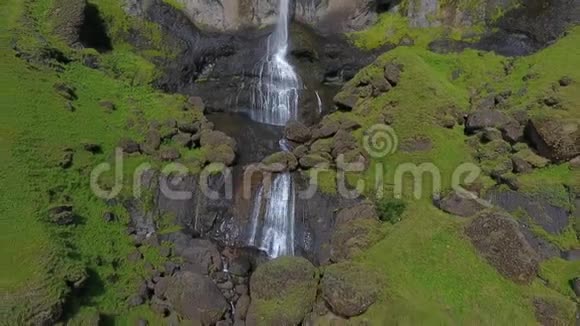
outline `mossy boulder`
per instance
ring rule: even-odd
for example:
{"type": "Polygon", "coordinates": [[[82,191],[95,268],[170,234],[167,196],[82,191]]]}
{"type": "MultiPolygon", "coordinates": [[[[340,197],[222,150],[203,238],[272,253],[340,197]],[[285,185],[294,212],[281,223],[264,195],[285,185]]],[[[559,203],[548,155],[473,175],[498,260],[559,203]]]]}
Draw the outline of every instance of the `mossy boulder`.
{"type": "Polygon", "coordinates": [[[332,158],[329,159],[329,158],[323,155],[319,154],[309,154],[304,156],[299,160],[299,162],[301,167],[305,169],[308,169],[313,168],[319,166],[323,166],[328,167],[332,158]]]}
{"type": "Polygon", "coordinates": [[[381,280],[375,272],[360,265],[352,263],[340,263],[331,265],[324,270],[324,275],[321,281],[321,288],[322,296],[335,314],[346,317],[351,317],[359,315],[365,312],[376,300],[380,290],[383,286],[381,280]]]}
{"type": "Polygon", "coordinates": [[[224,144],[214,147],[210,146],[205,148],[206,152],[206,160],[210,163],[219,163],[223,164],[227,166],[231,166],[234,162],[236,157],[234,149],[230,146],[226,144],[224,144]]]}
{"type": "Polygon", "coordinates": [[[575,314],[575,306],[572,302],[560,297],[538,297],[533,299],[534,313],[537,320],[541,325],[573,325],[575,321],[577,322],[575,314]]]}
{"type": "Polygon", "coordinates": [[[311,139],[311,130],[302,123],[298,121],[290,121],[286,126],[284,133],[286,138],[291,141],[299,143],[304,143],[311,139]]]}
{"type": "Polygon", "coordinates": [[[246,325],[298,325],[312,309],[316,296],[318,281],[318,273],[315,267],[306,259],[299,257],[281,257],[259,266],[251,277],[250,284],[251,302],[246,321],[246,325]]]}
{"type": "Polygon", "coordinates": [[[267,157],[262,161],[261,168],[266,171],[273,172],[281,172],[287,170],[292,171],[296,169],[298,165],[298,161],[296,157],[290,152],[277,152],[267,157]]]}
{"type": "Polygon", "coordinates": [[[466,233],[477,250],[489,263],[497,269],[499,273],[517,283],[524,284],[529,284],[534,280],[537,274],[539,267],[537,255],[519,229],[517,222],[510,217],[494,211],[484,211],[477,215],[471,223],[466,227],[466,233]]]}
{"type": "Polygon", "coordinates": [[[567,161],[572,159],[580,154],[580,124],[578,120],[568,120],[553,118],[540,118],[538,119],[531,119],[526,127],[526,137],[536,149],[540,155],[545,157],[555,162],[567,161]]]}
{"type": "Polygon", "coordinates": [[[164,295],[173,310],[186,319],[198,321],[203,325],[210,325],[214,324],[220,320],[228,308],[228,304],[218,287],[206,276],[186,271],[175,274],[167,280],[167,286],[164,295]]]}
{"type": "Polygon", "coordinates": [[[330,241],[330,260],[333,262],[340,262],[351,259],[372,246],[384,238],[385,235],[381,228],[381,224],[378,220],[369,218],[361,218],[337,225],[335,230],[332,235],[330,241]]]}
{"type": "Polygon", "coordinates": [[[50,14],[50,18],[54,33],[69,45],[71,45],[79,41],[81,28],[85,20],[85,9],[87,5],[86,0],[56,0],[50,14]]]}

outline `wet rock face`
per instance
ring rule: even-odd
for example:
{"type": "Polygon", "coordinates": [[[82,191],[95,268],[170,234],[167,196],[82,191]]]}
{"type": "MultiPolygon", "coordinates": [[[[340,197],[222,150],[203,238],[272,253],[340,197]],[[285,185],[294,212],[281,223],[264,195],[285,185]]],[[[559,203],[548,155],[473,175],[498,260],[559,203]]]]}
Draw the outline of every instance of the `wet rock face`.
{"type": "MultiPolygon", "coordinates": [[[[231,32],[246,28],[258,28],[276,23],[279,9],[278,0],[217,0],[213,1],[199,0],[177,0],[183,7],[184,14],[197,26],[207,31],[222,32],[231,32]]],[[[331,33],[342,33],[361,29],[373,23],[377,17],[377,0],[333,0],[329,1],[317,0],[299,0],[294,3],[292,9],[296,20],[324,32],[331,33]]],[[[136,13],[142,10],[143,2],[135,0],[127,1],[127,12],[136,13]]]]}
{"type": "Polygon", "coordinates": [[[466,229],[466,233],[475,247],[483,257],[505,277],[517,283],[526,284],[531,283],[536,276],[539,268],[536,254],[527,241],[523,234],[519,231],[517,223],[509,217],[501,215],[495,212],[486,211],[479,214],[466,229]]]}

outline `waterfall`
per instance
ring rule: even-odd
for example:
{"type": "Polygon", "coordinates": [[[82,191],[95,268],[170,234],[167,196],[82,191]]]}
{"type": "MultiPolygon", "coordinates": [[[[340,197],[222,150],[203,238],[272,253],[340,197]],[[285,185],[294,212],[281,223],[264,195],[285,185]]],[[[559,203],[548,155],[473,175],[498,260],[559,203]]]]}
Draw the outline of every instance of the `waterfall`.
{"type": "Polygon", "coordinates": [[[271,186],[269,199],[266,206],[262,231],[261,241],[258,247],[266,252],[271,257],[275,257],[294,254],[294,215],[295,196],[291,173],[283,173],[276,176],[271,186]]]}
{"type": "Polygon", "coordinates": [[[298,93],[300,86],[299,78],[292,65],[288,62],[286,58],[288,50],[290,9],[289,0],[280,0],[279,10],[280,16],[273,34],[269,37],[268,42],[267,53],[265,57],[261,62],[259,68],[259,80],[252,90],[252,101],[253,107],[250,113],[251,118],[256,121],[269,124],[282,126],[292,119],[297,119],[298,93]]]}
{"type": "MultiPolygon", "coordinates": [[[[286,59],[288,49],[289,5],[289,0],[280,0],[280,16],[274,32],[269,38],[266,57],[260,63],[259,81],[252,92],[253,106],[250,115],[253,120],[267,124],[284,126],[290,119],[297,119],[298,113],[298,93],[300,82],[297,74],[292,66],[286,59]]],[[[254,199],[253,211],[251,212],[248,244],[264,250],[271,258],[294,254],[295,190],[292,175],[288,173],[276,174],[270,188],[266,189],[264,184],[260,187],[254,199]]],[[[289,150],[287,144],[281,141],[279,146],[284,150],[289,150]]]]}

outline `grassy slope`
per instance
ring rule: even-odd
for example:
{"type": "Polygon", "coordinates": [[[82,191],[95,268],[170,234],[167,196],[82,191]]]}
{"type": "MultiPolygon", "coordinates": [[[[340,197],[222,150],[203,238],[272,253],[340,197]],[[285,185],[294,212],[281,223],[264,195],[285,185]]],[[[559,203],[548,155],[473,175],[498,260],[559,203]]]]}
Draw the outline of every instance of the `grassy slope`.
{"type": "MultiPolygon", "coordinates": [[[[568,281],[578,270],[577,264],[558,260],[546,262],[542,267],[542,277],[550,281],[548,288],[537,282],[529,286],[518,286],[505,279],[480,258],[461,230],[465,222],[441,212],[431,205],[429,190],[424,190],[422,199],[418,201],[410,199],[411,183],[405,185],[408,208],[401,223],[385,227],[388,233],[387,237],[361,256],[357,260],[382,272],[388,284],[386,294],[359,319],[384,324],[534,324],[532,301],[534,297],[556,298],[570,317],[576,307],[563,298],[571,296],[568,281]]],[[[513,96],[510,100],[510,110],[529,106],[531,115],[542,114],[545,109],[534,104],[543,96],[553,93],[552,85],[565,74],[580,81],[576,67],[580,60],[578,48],[580,33],[578,28],[556,44],[532,56],[516,60],[511,74],[505,75],[504,68],[511,60],[496,55],[468,50],[460,54],[440,55],[423,50],[426,41],[436,35],[436,31],[410,30],[401,24],[399,36],[409,33],[417,35],[418,43],[415,47],[394,49],[377,60],[378,67],[392,60],[406,65],[400,85],[392,91],[360,106],[351,113],[345,113],[368,127],[375,123],[380,113],[389,112],[393,117],[395,130],[400,142],[419,136],[426,136],[433,141],[433,149],[427,152],[415,153],[398,152],[379,161],[385,166],[386,184],[385,194],[389,194],[392,188],[394,170],[399,164],[432,162],[441,170],[443,190],[449,187],[453,170],[462,163],[471,161],[470,151],[461,127],[449,130],[435,124],[446,109],[454,106],[465,112],[469,111],[469,97],[472,92],[488,83],[498,91],[510,88],[515,92],[523,86],[527,86],[527,92],[521,96],[513,96]],[[532,70],[537,72],[539,77],[526,84],[521,79],[532,70]],[[462,72],[458,79],[450,78],[457,69],[462,72]]],[[[558,194],[563,185],[571,185],[573,190],[580,181],[580,176],[564,165],[550,166],[519,178],[523,190],[547,197],[562,197],[558,194]]],[[[567,110],[549,113],[575,118],[580,114],[578,84],[556,92],[567,110]]],[[[386,20],[382,20],[379,25],[353,36],[358,45],[369,48],[378,46],[390,38],[384,34],[386,20]]],[[[573,233],[567,232],[550,240],[565,247],[578,247],[580,243],[573,233]]],[[[358,75],[372,74],[378,68],[371,65],[358,75]]],[[[372,167],[367,176],[367,183],[375,178],[372,167]]],[[[430,189],[431,181],[427,178],[423,189],[430,189]]],[[[489,180],[482,178],[483,184],[489,184],[489,180]]]]}
{"type": "MultiPolygon", "coordinates": [[[[26,7],[25,2],[9,0],[2,2],[0,61],[1,88],[2,92],[0,138],[0,183],[2,190],[0,201],[1,220],[0,236],[2,268],[0,272],[0,284],[2,288],[2,301],[11,312],[1,310],[3,322],[11,324],[28,317],[32,308],[45,309],[62,300],[67,290],[63,279],[69,274],[78,270],[78,266],[86,266],[90,277],[86,289],[74,303],[66,307],[68,314],[90,307],[112,317],[121,314],[123,319],[152,314],[142,308],[130,313],[124,303],[127,295],[135,292],[142,273],[142,266],[127,264],[124,259],[133,247],[125,233],[126,214],[122,209],[107,207],[103,201],[93,196],[89,188],[89,174],[92,167],[104,161],[109,161],[115,145],[122,136],[138,136],[138,131],[127,127],[127,119],[138,120],[134,110],[139,108],[146,119],[160,119],[178,115],[183,98],[159,94],[146,84],[152,77],[151,64],[120,45],[121,50],[100,56],[105,71],[92,70],[75,61],[69,64],[60,75],[42,66],[28,68],[23,60],[16,58],[9,44],[16,35],[21,47],[29,50],[39,46],[20,19],[26,7]],[[41,221],[48,206],[64,202],[71,201],[82,222],[77,226],[59,227],[44,225],[41,221]],[[58,81],[67,83],[76,87],[79,99],[73,103],[77,111],[69,112],[65,107],[66,101],[53,91],[53,84],[58,81]],[[65,147],[75,149],[74,166],[67,170],[59,169],[58,164],[65,147]],[[82,142],[100,143],[105,154],[91,154],[82,150],[82,142]],[[112,113],[105,112],[97,103],[101,100],[112,100],[118,109],[112,113]],[[105,223],[102,218],[104,211],[115,210],[120,221],[116,223],[105,223]],[[49,202],[47,190],[61,188],[63,193],[53,202],[49,202]]],[[[45,17],[51,1],[40,1],[30,9],[35,17],[45,17]]],[[[125,164],[130,168],[144,159],[137,157],[125,164]]],[[[152,261],[156,260],[154,252],[149,255],[152,261]]]]}

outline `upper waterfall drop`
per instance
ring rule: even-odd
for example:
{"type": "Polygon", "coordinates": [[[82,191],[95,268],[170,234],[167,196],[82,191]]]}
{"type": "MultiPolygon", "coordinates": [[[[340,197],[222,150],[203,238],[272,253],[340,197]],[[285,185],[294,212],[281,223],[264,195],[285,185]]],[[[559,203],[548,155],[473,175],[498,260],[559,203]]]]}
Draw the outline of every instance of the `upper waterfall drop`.
{"type": "Polygon", "coordinates": [[[299,96],[300,80],[298,75],[291,64],[287,61],[289,34],[290,6],[290,0],[280,0],[279,10],[280,16],[274,32],[268,39],[268,45],[266,57],[261,61],[259,68],[259,82],[253,87],[252,94],[252,100],[253,108],[250,112],[251,118],[256,121],[268,124],[282,126],[286,124],[289,120],[297,119],[298,115],[298,100],[299,96]]]}

